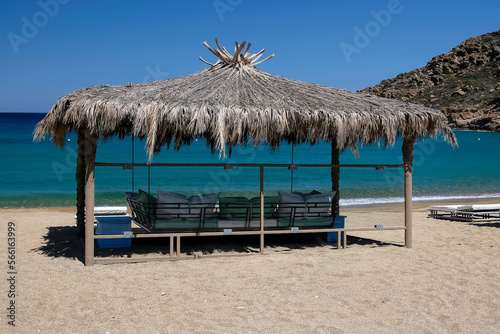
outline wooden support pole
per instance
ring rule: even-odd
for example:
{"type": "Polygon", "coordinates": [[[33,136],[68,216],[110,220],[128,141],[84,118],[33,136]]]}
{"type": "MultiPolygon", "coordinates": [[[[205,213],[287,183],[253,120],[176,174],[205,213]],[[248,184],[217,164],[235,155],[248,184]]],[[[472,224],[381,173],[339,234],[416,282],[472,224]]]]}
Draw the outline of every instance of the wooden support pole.
{"type": "Polygon", "coordinates": [[[170,240],[169,244],[170,248],[169,251],[169,255],[170,257],[174,256],[174,236],[170,236],[169,239],[170,240]]]}
{"type": "MultiPolygon", "coordinates": [[[[340,171],[340,167],[331,167],[331,173],[332,191],[336,192],[333,201],[334,208],[332,206],[333,214],[335,216],[339,215],[339,204],[340,194],[339,189],[340,171]]],[[[340,152],[338,148],[338,144],[335,138],[331,143],[331,164],[336,166],[340,165],[340,152]]]]}
{"type": "Polygon", "coordinates": [[[181,236],[177,236],[176,239],[176,256],[181,256],[181,236]]]}
{"type": "Polygon", "coordinates": [[[85,237],[85,177],[86,179],[85,170],[85,132],[79,129],[78,133],[77,164],[75,178],[76,176],[77,190],[76,188],[77,196],[76,210],[77,222],[77,232],[81,237],[85,237]]]}
{"type": "Polygon", "coordinates": [[[85,134],[85,168],[86,172],[85,193],[85,206],[86,210],[85,217],[85,265],[89,266],[94,264],[94,210],[95,188],[95,160],[97,144],[97,139],[95,136],[91,135],[88,129],[85,134]]]}
{"type": "Polygon", "coordinates": [[[405,175],[404,184],[405,194],[404,198],[405,202],[405,246],[408,248],[412,248],[412,177],[411,164],[409,168],[405,167],[405,175]]]}
{"type": "Polygon", "coordinates": [[[260,168],[260,252],[264,254],[264,168],[262,165],[260,168]]]}
{"type": "Polygon", "coordinates": [[[408,138],[404,138],[402,148],[404,167],[404,186],[405,228],[405,246],[408,248],[412,248],[412,174],[413,152],[413,146],[417,138],[413,136],[408,138]]]}

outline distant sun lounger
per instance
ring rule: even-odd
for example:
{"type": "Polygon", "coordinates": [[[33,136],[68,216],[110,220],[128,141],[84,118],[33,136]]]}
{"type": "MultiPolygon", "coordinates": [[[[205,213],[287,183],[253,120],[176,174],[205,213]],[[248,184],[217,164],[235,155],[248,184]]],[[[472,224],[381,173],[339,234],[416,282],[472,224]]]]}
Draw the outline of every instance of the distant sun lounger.
{"type": "Polygon", "coordinates": [[[429,217],[440,219],[446,219],[450,220],[474,222],[491,221],[500,221],[500,204],[480,204],[476,205],[458,205],[436,206],[431,206],[429,209],[430,212],[429,217]]]}

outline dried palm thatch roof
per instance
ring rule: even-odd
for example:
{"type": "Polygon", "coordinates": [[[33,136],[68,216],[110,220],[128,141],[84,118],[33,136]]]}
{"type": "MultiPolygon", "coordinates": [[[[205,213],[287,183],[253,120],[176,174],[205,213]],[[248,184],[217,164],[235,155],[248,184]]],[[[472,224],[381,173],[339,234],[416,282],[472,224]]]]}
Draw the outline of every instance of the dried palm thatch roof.
{"type": "Polygon", "coordinates": [[[335,141],[341,151],[350,148],[357,152],[356,144],[369,145],[375,142],[381,142],[385,145],[393,145],[398,137],[417,138],[442,134],[447,141],[455,146],[456,140],[443,114],[439,111],[396,100],[381,98],[284,78],[266,73],[255,67],[264,50],[251,56],[248,52],[250,45],[236,43],[234,55],[219,46],[214,49],[203,43],[219,60],[214,64],[201,60],[213,66],[189,76],[150,83],[92,87],[76,91],[60,98],[47,115],[36,127],[35,140],[50,134],[55,145],[64,146],[66,132],[87,129],[104,140],[114,136],[134,135],[145,139],[150,157],[164,146],[174,144],[176,149],[191,143],[194,138],[205,137],[209,146],[225,155],[232,146],[249,142],[269,144],[274,149],[284,141],[297,144],[308,142],[312,144],[322,141],[335,141]]]}

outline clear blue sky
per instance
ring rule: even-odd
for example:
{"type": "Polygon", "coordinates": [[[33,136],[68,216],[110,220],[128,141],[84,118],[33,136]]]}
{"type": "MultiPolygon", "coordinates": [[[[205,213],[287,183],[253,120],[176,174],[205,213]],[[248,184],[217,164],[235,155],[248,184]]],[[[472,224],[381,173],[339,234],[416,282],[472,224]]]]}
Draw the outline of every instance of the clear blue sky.
{"type": "Polygon", "coordinates": [[[280,76],[354,91],[378,83],[382,80],[425,65],[433,56],[444,53],[468,38],[500,29],[500,2],[496,0],[485,1],[391,0],[337,1],[297,0],[160,0],[156,1],[98,0],[59,0],[21,1],[1,0],[0,22],[0,111],[23,112],[47,112],[59,98],[75,90],[95,85],[116,85],[166,79],[192,74],[207,67],[197,57],[213,62],[214,58],[202,44],[203,40],[214,46],[214,38],[218,38],[221,44],[232,50],[235,40],[252,42],[252,52],[266,48],[265,55],[276,54],[274,58],[258,66],[262,70],[280,76]]]}

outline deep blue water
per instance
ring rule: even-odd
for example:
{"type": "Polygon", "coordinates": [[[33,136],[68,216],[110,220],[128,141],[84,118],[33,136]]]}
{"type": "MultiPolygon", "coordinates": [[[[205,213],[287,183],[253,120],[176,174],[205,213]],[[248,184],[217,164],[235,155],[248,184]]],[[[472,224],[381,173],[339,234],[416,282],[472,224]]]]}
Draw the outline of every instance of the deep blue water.
{"type": "MultiPolygon", "coordinates": [[[[0,113],[0,207],[71,206],[75,204],[75,180],[77,137],[74,133],[68,135],[65,148],[61,150],[53,145],[48,137],[43,142],[33,142],[34,126],[45,114],[0,113]]],[[[413,196],[417,200],[426,200],[465,197],[500,197],[500,133],[455,131],[460,147],[453,148],[441,139],[428,138],[416,144],[414,150],[413,196]]],[[[100,205],[125,205],[124,191],[142,189],[154,192],[158,189],[189,194],[220,192],[224,194],[252,196],[259,193],[259,168],[236,168],[230,171],[219,168],[192,168],[136,167],[132,184],[132,171],[117,167],[96,167],[96,202],[100,205]]],[[[341,205],[403,201],[403,170],[387,168],[381,172],[372,168],[341,168],[341,205]]],[[[284,144],[274,153],[267,147],[236,147],[231,157],[221,161],[218,154],[212,155],[202,139],[179,151],[165,150],[154,157],[153,162],[211,163],[292,163],[292,146],[284,144]]],[[[132,159],[132,147],[134,147],[134,162],[147,162],[143,141],[127,139],[123,140],[114,139],[98,145],[97,161],[130,163],[132,159]]],[[[340,159],[342,164],[398,164],[402,163],[401,144],[399,140],[394,148],[380,148],[376,145],[360,148],[360,158],[356,159],[350,151],[343,152],[340,159]]],[[[293,172],[293,190],[313,190],[325,191],[331,188],[330,170],[326,168],[300,168],[293,172]]],[[[329,143],[320,143],[314,146],[306,145],[295,146],[293,150],[294,164],[316,163],[330,164],[331,151],[329,143]]],[[[265,168],[265,188],[267,194],[275,194],[278,189],[291,189],[291,172],[286,168],[265,168]]]]}

